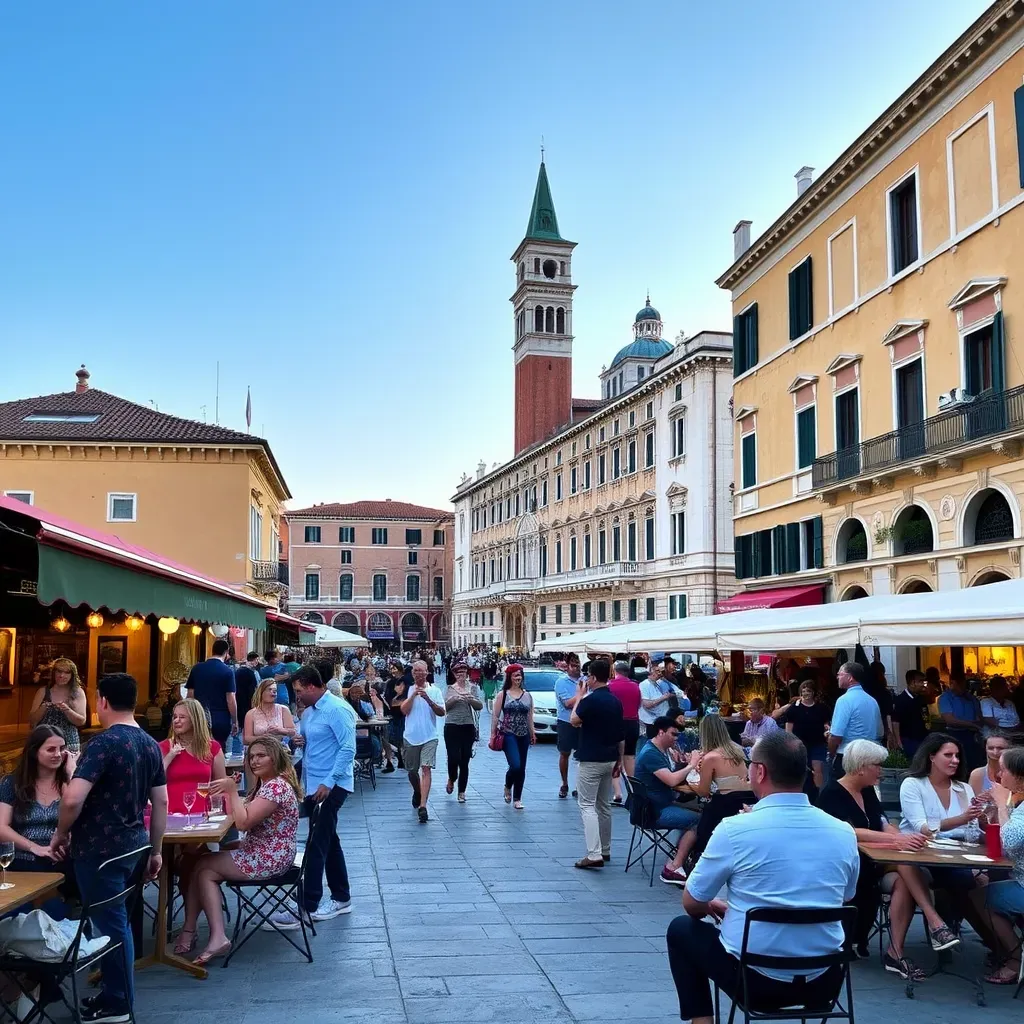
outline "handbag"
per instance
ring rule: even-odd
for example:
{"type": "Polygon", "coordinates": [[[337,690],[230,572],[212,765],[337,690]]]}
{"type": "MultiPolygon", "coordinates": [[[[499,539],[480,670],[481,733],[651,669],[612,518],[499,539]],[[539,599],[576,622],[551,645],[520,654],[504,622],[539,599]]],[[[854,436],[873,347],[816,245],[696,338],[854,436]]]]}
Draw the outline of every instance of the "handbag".
{"type": "Polygon", "coordinates": [[[490,739],[488,743],[489,750],[497,751],[502,751],[504,743],[504,733],[498,730],[490,739]]]}

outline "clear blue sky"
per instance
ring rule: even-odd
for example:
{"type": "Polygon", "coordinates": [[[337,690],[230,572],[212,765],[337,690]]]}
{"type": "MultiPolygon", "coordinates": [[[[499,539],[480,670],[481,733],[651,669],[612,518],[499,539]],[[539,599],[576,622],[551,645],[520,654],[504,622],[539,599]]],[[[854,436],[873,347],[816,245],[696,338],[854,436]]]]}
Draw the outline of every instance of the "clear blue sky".
{"type": "Polygon", "coordinates": [[[627,340],[648,286],[668,335],[730,326],[727,296],[712,283],[731,261],[731,228],[743,216],[761,231],[795,195],[794,173],[805,162],[821,170],[986,7],[981,0],[654,2],[570,0],[551,2],[247,2],[8,4],[0,15],[0,336],[4,358],[0,400],[70,389],[78,363],[87,363],[97,387],[185,416],[213,419],[215,360],[221,359],[220,422],[244,430],[245,386],[252,385],[253,429],[268,436],[298,503],[390,497],[445,506],[462,471],[512,455],[512,253],[525,230],[543,135],[562,235],[579,243],[576,254],[574,394],[597,395],[597,372],[627,340]]]}

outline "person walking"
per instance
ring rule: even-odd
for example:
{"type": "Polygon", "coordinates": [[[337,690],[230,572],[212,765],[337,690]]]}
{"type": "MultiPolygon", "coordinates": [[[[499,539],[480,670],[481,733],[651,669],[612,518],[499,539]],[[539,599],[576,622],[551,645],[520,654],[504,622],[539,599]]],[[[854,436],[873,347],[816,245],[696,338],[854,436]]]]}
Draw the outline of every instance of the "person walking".
{"type": "MultiPolygon", "coordinates": [[[[300,668],[291,679],[298,704],[304,709],[299,721],[299,734],[294,741],[303,751],[302,764],[303,808],[307,817],[318,807],[316,819],[307,841],[306,864],[302,911],[315,921],[329,920],[351,912],[351,895],[346,863],[337,829],[339,811],[354,788],[355,730],[355,713],[346,702],[328,691],[320,674],[314,666],[307,665],[300,668]],[[325,873],[331,898],[323,899],[323,883],[325,873]]],[[[284,912],[272,918],[276,926],[284,930],[298,929],[301,925],[295,913],[284,912]]]]}
{"type": "Polygon", "coordinates": [[[251,651],[247,654],[245,662],[235,668],[236,698],[236,709],[242,725],[232,742],[232,752],[241,753],[244,742],[244,723],[247,713],[253,706],[255,695],[260,684],[259,669],[259,656],[257,651],[251,651]]]}
{"type": "Polygon", "coordinates": [[[211,652],[211,657],[195,665],[190,671],[186,685],[186,697],[196,699],[206,710],[209,717],[211,734],[222,748],[226,748],[230,737],[238,734],[238,714],[235,673],[227,663],[230,647],[226,639],[221,638],[214,641],[211,652]]]}
{"type": "MultiPolygon", "coordinates": [[[[614,664],[614,676],[608,686],[608,690],[619,700],[623,708],[623,727],[624,749],[623,770],[625,775],[630,776],[634,774],[635,758],[640,732],[639,713],[642,701],[640,685],[629,676],[629,664],[624,660],[616,660],[614,664]]],[[[612,782],[614,794],[613,803],[617,805],[622,804],[621,784],[618,776],[613,776],[612,782]]]]}
{"type": "Polygon", "coordinates": [[[411,686],[404,676],[404,667],[400,661],[391,661],[388,666],[389,676],[385,684],[383,700],[385,707],[390,710],[391,720],[389,724],[389,738],[396,755],[398,769],[404,770],[403,750],[405,718],[401,708],[411,686]]]}
{"type": "Polygon", "coordinates": [[[624,720],[622,704],[609,690],[610,665],[605,659],[590,662],[588,679],[579,683],[577,699],[571,715],[571,723],[579,729],[577,752],[579,763],[577,780],[578,798],[588,855],[574,864],[579,869],[599,869],[610,859],[612,779],[622,773],[624,753],[624,720]]]}
{"type": "MultiPolygon", "coordinates": [[[[99,679],[97,713],[104,731],[93,737],[85,748],[73,778],[63,791],[57,828],[48,847],[54,859],[63,859],[69,849],[82,899],[94,904],[110,899],[129,887],[138,864],[125,861],[99,872],[100,864],[150,844],[151,848],[144,877],[156,878],[162,866],[162,844],[167,820],[168,794],[160,746],[136,723],[137,685],[134,677],[119,672],[99,679]],[[147,802],[152,808],[148,833],[143,819],[147,802]]],[[[134,941],[126,901],[116,901],[90,913],[94,934],[103,934],[123,947],[101,960],[102,978],[98,995],[82,999],[81,1020],[95,1024],[119,1024],[130,1021],[134,1002],[134,941]]]]}
{"type": "Polygon", "coordinates": [[[445,791],[450,795],[458,782],[458,803],[465,803],[469,772],[469,766],[476,737],[476,722],[475,713],[482,709],[483,703],[480,688],[468,680],[468,668],[465,663],[460,661],[453,666],[454,682],[447,687],[445,698],[446,713],[444,727],[444,736],[447,753],[448,779],[445,791]]]}
{"type": "Polygon", "coordinates": [[[491,725],[491,740],[500,731],[503,735],[502,749],[506,757],[508,768],[505,778],[504,799],[506,803],[514,802],[515,810],[523,810],[522,796],[529,747],[536,742],[534,726],[534,707],[532,697],[524,686],[524,670],[520,664],[512,664],[507,667],[502,691],[496,695],[491,725]]]}
{"type": "Polygon", "coordinates": [[[876,743],[884,738],[884,727],[878,703],[864,690],[865,670],[859,663],[848,661],[841,666],[837,675],[838,685],[844,692],[838,699],[833,710],[828,746],[829,753],[832,757],[831,778],[837,780],[843,776],[842,757],[847,745],[855,739],[868,739],[876,743]]]}
{"type": "Polygon", "coordinates": [[[412,803],[422,824],[429,820],[427,806],[432,780],[432,770],[436,763],[438,740],[438,720],[446,716],[446,707],[441,691],[436,685],[427,683],[428,665],[424,660],[416,660],[412,666],[413,685],[400,707],[405,718],[403,752],[405,766],[413,792],[412,803]]]}
{"type": "Polygon", "coordinates": [[[571,718],[572,709],[576,704],[578,687],[581,676],[581,667],[578,655],[571,653],[566,657],[566,671],[555,681],[554,690],[557,707],[556,724],[561,784],[559,791],[559,798],[567,798],[569,791],[568,771],[570,758],[578,743],[578,730],[572,725],[571,718]]]}

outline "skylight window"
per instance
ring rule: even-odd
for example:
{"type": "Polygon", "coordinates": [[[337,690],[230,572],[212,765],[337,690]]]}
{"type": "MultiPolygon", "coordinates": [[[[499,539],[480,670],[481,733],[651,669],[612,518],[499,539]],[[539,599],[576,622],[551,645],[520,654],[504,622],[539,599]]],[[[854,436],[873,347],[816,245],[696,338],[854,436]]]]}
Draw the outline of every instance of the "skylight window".
{"type": "Polygon", "coordinates": [[[36,412],[24,417],[23,422],[52,422],[75,423],[94,423],[100,418],[101,414],[48,412],[36,412]]]}

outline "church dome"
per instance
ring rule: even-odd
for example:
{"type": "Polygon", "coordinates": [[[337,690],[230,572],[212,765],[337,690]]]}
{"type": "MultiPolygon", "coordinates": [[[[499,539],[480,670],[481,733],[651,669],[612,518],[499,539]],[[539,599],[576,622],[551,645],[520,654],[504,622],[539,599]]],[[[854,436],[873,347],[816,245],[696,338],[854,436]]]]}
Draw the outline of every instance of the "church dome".
{"type": "Polygon", "coordinates": [[[648,299],[648,304],[636,314],[635,321],[637,323],[650,320],[660,321],[661,317],[659,312],[651,306],[648,299]]]}
{"type": "Polygon", "coordinates": [[[670,343],[660,339],[648,338],[639,338],[624,347],[617,353],[612,362],[610,369],[629,359],[652,360],[657,360],[673,351],[673,347],[670,343]]]}

